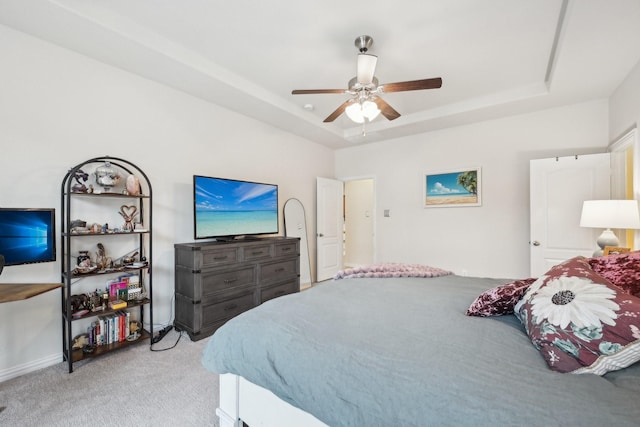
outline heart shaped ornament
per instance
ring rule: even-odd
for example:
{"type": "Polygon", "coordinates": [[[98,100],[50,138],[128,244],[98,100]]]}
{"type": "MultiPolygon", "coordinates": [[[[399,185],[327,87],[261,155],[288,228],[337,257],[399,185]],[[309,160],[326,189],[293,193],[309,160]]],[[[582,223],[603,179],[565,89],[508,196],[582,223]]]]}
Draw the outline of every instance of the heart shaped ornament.
{"type": "Polygon", "coordinates": [[[137,212],[137,207],[134,205],[129,206],[125,205],[122,205],[120,209],[120,213],[123,217],[126,220],[132,221],[135,216],[137,212]]]}

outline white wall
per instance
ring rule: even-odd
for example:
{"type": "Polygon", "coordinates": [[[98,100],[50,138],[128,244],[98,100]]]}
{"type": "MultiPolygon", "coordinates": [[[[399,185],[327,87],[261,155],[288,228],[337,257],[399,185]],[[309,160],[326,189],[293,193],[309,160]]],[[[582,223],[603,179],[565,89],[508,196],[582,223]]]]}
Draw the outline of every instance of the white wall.
{"type": "MultiPolygon", "coordinates": [[[[0,28],[0,207],[55,207],[60,222],[60,184],[67,170],[82,161],[104,155],[124,158],[138,165],[150,178],[154,192],[154,248],[153,252],[154,322],[166,325],[173,320],[173,243],[192,241],[192,174],[202,174],[275,183],[280,187],[280,209],[289,197],[299,198],[310,213],[315,211],[315,176],[332,176],[334,168],[332,150],[190,96],[1,26],[0,28]]],[[[44,365],[61,361],[60,292],[54,291],[29,300],[0,304],[0,381],[44,365]]],[[[56,282],[60,280],[60,264],[56,263],[6,267],[0,282],[56,282]]],[[[315,261],[315,245],[311,246],[311,259],[315,261]]],[[[315,225],[310,223],[310,235],[315,235],[315,225]]]]}
{"type": "Polygon", "coordinates": [[[336,154],[336,177],[376,176],[377,262],[416,262],[452,270],[456,273],[478,276],[524,278],[529,275],[529,159],[604,152],[608,143],[608,109],[606,100],[601,100],[426,133],[421,135],[339,150],[336,154]],[[422,208],[422,179],[425,172],[482,167],[482,207],[422,208]],[[382,217],[385,209],[391,209],[391,218],[382,217]]]}
{"type": "Polygon", "coordinates": [[[640,62],[639,62],[612,95],[609,100],[610,116],[609,114],[610,125],[609,134],[611,142],[616,140],[632,128],[637,126],[640,121],[640,62]]]}

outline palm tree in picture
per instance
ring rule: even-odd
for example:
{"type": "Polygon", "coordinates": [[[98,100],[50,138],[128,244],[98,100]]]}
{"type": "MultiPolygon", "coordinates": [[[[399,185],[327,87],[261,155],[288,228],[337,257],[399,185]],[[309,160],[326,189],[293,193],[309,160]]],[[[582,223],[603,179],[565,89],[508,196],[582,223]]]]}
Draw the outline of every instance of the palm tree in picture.
{"type": "Polygon", "coordinates": [[[466,171],[459,174],[457,178],[457,183],[464,188],[470,193],[477,195],[477,171],[473,170],[469,170],[471,171],[466,171]]]}

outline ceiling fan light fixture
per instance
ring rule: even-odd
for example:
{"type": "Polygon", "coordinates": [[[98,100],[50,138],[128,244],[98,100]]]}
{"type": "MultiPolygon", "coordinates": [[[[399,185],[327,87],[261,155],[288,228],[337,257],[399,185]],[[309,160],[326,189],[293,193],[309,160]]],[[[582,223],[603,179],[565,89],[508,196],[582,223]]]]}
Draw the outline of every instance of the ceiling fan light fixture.
{"type": "Polygon", "coordinates": [[[359,102],[355,102],[348,106],[345,110],[346,115],[354,122],[360,124],[364,123],[365,119],[370,122],[376,118],[380,113],[379,109],[375,102],[368,100],[366,100],[361,103],[359,102]]]}
{"type": "Polygon", "coordinates": [[[364,116],[362,112],[362,108],[360,104],[356,102],[354,102],[345,109],[346,114],[353,122],[358,123],[360,124],[364,122],[364,116]]]}
{"type": "Polygon", "coordinates": [[[371,84],[373,80],[377,62],[377,56],[368,54],[360,53],[362,54],[358,54],[357,63],[357,83],[362,85],[366,85],[371,84]]]}
{"type": "Polygon", "coordinates": [[[368,100],[362,103],[362,111],[364,116],[370,121],[374,120],[380,113],[381,112],[376,103],[372,101],[368,100]]]}
{"type": "Polygon", "coordinates": [[[380,114],[390,121],[402,116],[379,95],[386,93],[411,91],[429,89],[436,89],[442,87],[442,78],[438,77],[418,80],[389,83],[380,86],[375,74],[378,56],[367,53],[374,41],[370,36],[364,35],[357,38],[354,43],[358,50],[356,76],[350,79],[346,90],[338,89],[319,89],[293,90],[292,95],[325,94],[347,94],[352,97],[346,100],[322,121],[327,124],[334,121],[344,113],[354,122],[363,125],[363,136],[365,122],[374,120],[380,114]]]}

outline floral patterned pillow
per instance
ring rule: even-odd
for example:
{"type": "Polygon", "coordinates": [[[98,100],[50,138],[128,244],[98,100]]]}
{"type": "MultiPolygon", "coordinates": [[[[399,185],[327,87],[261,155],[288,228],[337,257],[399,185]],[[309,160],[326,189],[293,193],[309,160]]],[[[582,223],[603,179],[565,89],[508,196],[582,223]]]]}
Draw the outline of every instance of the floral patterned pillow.
{"type": "Polygon", "coordinates": [[[588,261],[592,269],[616,285],[633,295],[640,297],[640,251],[637,251],[628,253],[589,258],[588,261]]]}
{"type": "Polygon", "coordinates": [[[484,292],[477,297],[466,311],[466,316],[484,316],[482,317],[504,315],[513,313],[515,304],[520,300],[529,287],[536,279],[530,278],[515,281],[495,287],[484,292]]]}
{"type": "Polygon", "coordinates": [[[520,301],[516,304],[514,312],[524,326],[534,346],[539,350],[551,369],[561,372],[603,374],[626,367],[640,360],[640,299],[628,294],[591,269],[586,257],[576,257],[556,266],[533,283],[520,301]]]}

